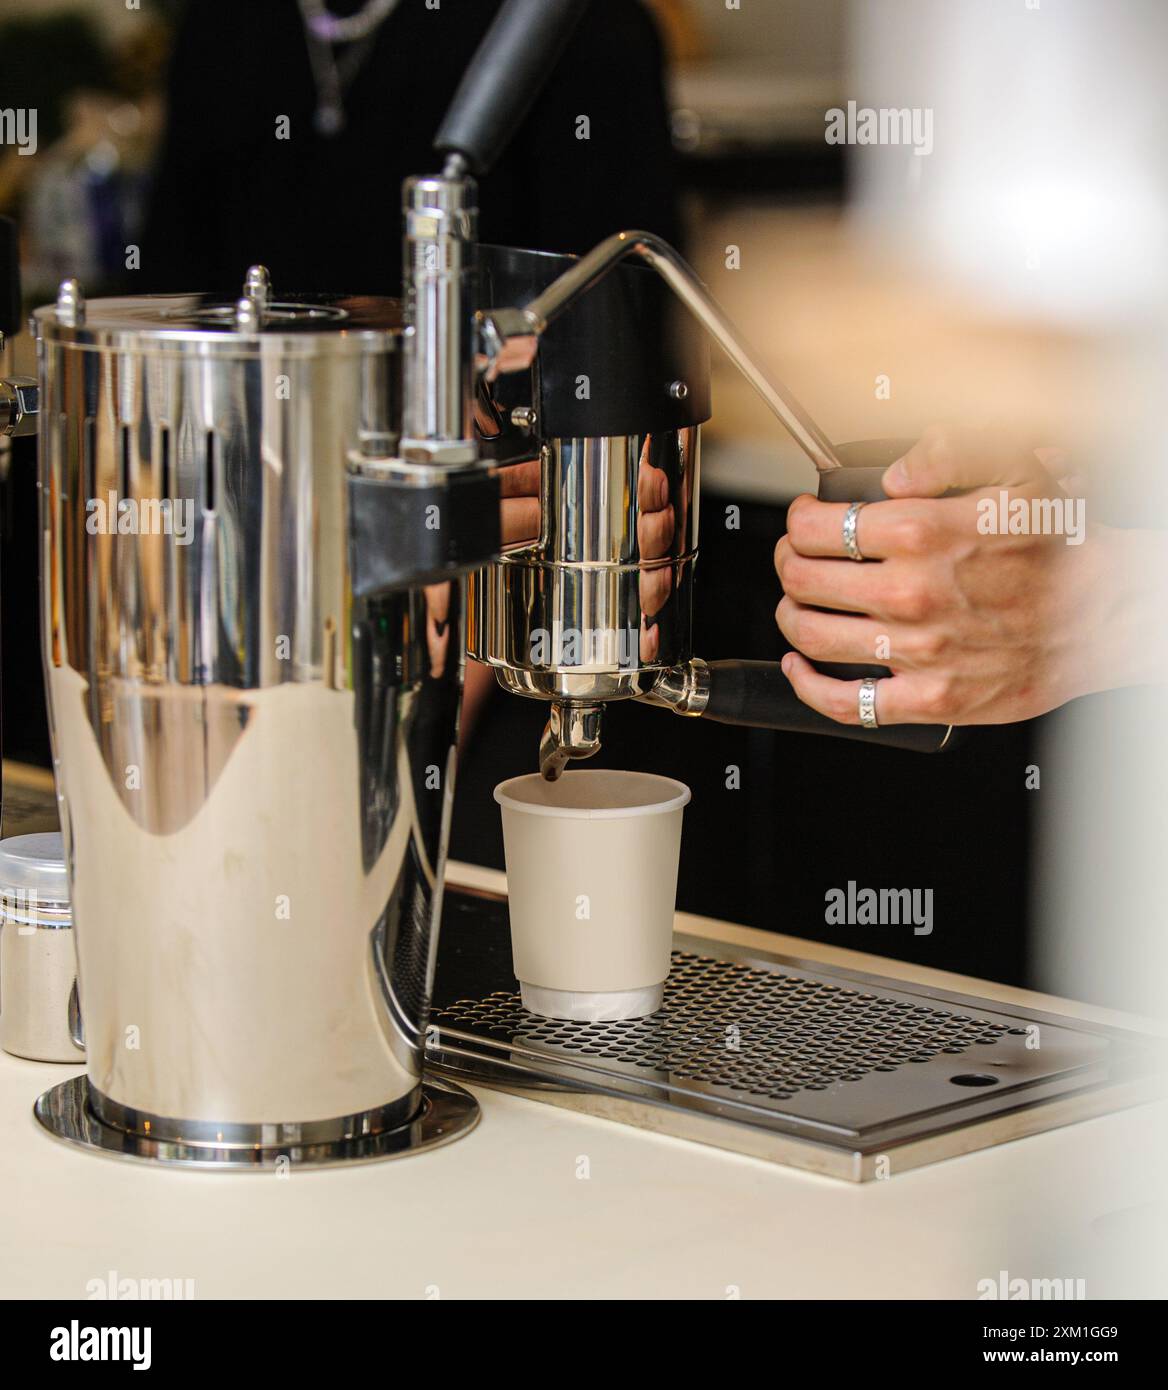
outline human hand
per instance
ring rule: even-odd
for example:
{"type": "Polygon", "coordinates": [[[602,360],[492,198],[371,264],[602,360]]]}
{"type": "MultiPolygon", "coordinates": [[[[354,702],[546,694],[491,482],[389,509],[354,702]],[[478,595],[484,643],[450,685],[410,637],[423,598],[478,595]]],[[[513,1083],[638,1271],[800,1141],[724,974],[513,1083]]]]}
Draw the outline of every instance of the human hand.
{"type": "Polygon", "coordinates": [[[847,504],[798,497],[788,511],[788,532],[776,546],[775,565],[785,591],[775,620],[796,651],[783,658],[784,669],[803,702],[840,722],[858,724],[857,682],[836,680],[817,671],[808,660],[887,665],[893,675],[878,682],[876,713],[880,723],[987,724],[1030,718],[1108,682],[1098,668],[1107,642],[1096,642],[1106,621],[1110,587],[1101,581],[1112,549],[1099,528],[1086,528],[1084,499],[1066,497],[1029,443],[981,432],[933,429],[883,475],[888,500],[863,507],[857,516],[857,542],[869,565],[845,558],[841,527],[847,504]],[[1012,511],[1028,517],[1026,531],[996,533],[1012,511]]]}
{"type": "Polygon", "coordinates": [[[502,544],[506,546],[536,539],[540,530],[540,462],[538,458],[501,467],[497,471],[500,483],[500,515],[502,544]]]}

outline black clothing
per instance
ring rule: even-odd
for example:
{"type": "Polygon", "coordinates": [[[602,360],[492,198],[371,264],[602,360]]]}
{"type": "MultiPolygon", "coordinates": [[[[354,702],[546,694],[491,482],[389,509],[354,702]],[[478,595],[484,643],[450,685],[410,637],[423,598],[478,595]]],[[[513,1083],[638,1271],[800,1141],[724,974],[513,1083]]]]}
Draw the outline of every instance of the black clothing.
{"type": "MultiPolygon", "coordinates": [[[[498,0],[445,0],[434,10],[422,0],[404,0],[382,25],[344,100],[346,127],[330,139],[315,131],[316,92],[297,0],[191,0],[178,36],[169,84],[169,118],[133,289],[226,291],[238,286],[249,263],[264,262],[279,289],[397,294],[400,284],[400,187],[404,176],[437,171],[432,140],[455,88],[498,7],[498,0]],[[278,118],[288,117],[290,139],[277,139],[278,118]]],[[[637,0],[592,0],[565,53],[514,140],[479,186],[481,241],[580,253],[616,229],[644,226],[676,241],[675,186],[660,46],[653,20],[637,0]],[[578,118],[588,117],[590,139],[577,139],[578,118]]]]}

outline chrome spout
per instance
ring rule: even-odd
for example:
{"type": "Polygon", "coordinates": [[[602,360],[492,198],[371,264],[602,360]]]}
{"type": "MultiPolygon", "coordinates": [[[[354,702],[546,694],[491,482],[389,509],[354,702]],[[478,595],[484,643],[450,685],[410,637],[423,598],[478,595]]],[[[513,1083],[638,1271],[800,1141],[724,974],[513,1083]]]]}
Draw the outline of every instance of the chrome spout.
{"type": "Polygon", "coordinates": [[[570,760],[591,757],[599,750],[602,705],[575,705],[555,701],[551,704],[549,718],[540,741],[539,759],[541,777],[549,781],[557,781],[570,760]]]}

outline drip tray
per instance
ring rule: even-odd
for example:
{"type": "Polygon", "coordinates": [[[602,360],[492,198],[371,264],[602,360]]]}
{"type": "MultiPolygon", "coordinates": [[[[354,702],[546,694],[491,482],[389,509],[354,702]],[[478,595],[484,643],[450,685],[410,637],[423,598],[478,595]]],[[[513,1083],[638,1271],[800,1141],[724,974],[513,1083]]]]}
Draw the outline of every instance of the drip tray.
{"type": "Polygon", "coordinates": [[[1151,1099],[1164,1059],[1154,1039],[1059,1017],[694,937],[677,935],[662,1008],[642,1021],[594,1023],[544,1019],[524,1010],[512,972],[506,898],[449,889],[443,924],[427,1058],[433,1069],[464,1081],[490,1085],[567,1108],[856,1182],[893,1174],[1151,1099]]]}

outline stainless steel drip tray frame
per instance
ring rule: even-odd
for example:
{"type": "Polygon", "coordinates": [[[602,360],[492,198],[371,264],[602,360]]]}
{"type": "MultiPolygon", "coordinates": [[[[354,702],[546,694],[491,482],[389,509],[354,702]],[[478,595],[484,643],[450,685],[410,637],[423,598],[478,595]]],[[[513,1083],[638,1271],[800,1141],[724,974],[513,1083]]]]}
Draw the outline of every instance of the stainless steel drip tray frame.
{"type": "Polygon", "coordinates": [[[687,935],[675,936],[674,963],[661,1012],[635,1023],[603,1024],[541,1019],[522,1010],[511,968],[506,898],[458,889],[448,895],[428,1051],[429,1065],[448,1076],[513,1092],[566,1108],[855,1182],[880,1178],[1149,1100],[1162,1093],[1165,1046],[1155,1038],[1051,1014],[687,935]]]}

